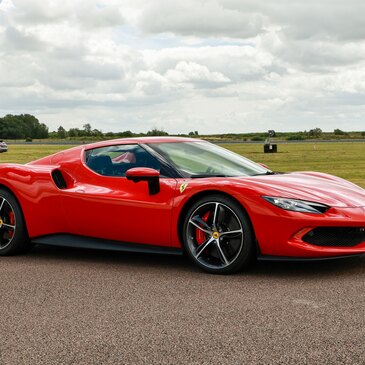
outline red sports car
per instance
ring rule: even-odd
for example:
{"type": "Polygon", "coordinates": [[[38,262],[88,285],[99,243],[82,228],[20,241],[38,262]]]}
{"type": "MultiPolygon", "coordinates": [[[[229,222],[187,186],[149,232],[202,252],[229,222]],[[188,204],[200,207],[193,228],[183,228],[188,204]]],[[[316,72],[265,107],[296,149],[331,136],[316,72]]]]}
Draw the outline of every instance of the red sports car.
{"type": "Polygon", "coordinates": [[[276,173],[239,155],[202,140],[183,138],[154,137],[106,141],[72,148],[24,165],[0,164],[0,255],[8,255],[23,252],[37,244],[131,251],[181,254],[185,252],[198,267],[213,273],[233,273],[247,266],[252,259],[321,259],[365,253],[365,190],[347,181],[327,174],[312,172],[276,173]]]}

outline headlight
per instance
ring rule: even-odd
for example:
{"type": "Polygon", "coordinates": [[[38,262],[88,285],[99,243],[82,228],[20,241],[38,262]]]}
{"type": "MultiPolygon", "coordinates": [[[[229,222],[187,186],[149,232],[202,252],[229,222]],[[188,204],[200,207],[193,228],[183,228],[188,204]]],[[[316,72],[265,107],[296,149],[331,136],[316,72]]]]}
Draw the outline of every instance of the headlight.
{"type": "Polygon", "coordinates": [[[307,213],[321,214],[326,212],[330,207],[326,205],[314,202],[307,201],[287,198],[277,197],[263,196],[262,198],[274,205],[285,210],[307,213]]]}

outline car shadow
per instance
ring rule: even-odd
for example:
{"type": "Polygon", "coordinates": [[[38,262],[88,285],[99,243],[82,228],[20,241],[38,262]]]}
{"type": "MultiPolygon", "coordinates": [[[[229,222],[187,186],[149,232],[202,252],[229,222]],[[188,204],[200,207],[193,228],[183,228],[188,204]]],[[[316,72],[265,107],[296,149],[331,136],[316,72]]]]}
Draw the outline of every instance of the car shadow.
{"type": "Polygon", "coordinates": [[[248,275],[274,277],[293,277],[297,278],[304,277],[308,278],[313,277],[313,278],[320,277],[333,277],[339,275],[351,275],[360,273],[365,274],[365,255],[359,255],[357,256],[352,256],[328,260],[308,261],[307,262],[301,261],[297,262],[293,261],[258,261],[250,268],[251,269],[241,274],[248,275]]]}
{"type": "MultiPolygon", "coordinates": [[[[200,274],[206,273],[193,265],[185,255],[180,256],[172,255],[150,254],[126,252],[118,252],[99,250],[59,247],[38,245],[27,255],[38,261],[66,261],[69,263],[82,263],[118,265],[123,265],[123,267],[130,267],[135,269],[148,267],[160,270],[186,272],[200,274]]],[[[331,260],[302,262],[270,261],[256,261],[247,269],[235,275],[235,277],[268,277],[272,278],[289,277],[297,278],[304,277],[308,278],[313,277],[332,277],[335,275],[344,275],[365,274],[365,255],[351,257],[331,260]]]]}
{"type": "Polygon", "coordinates": [[[38,261],[64,261],[77,263],[78,262],[95,264],[124,265],[128,266],[155,267],[176,268],[193,267],[193,266],[184,255],[155,254],[127,252],[91,249],[53,246],[41,245],[36,245],[27,255],[38,261]]]}

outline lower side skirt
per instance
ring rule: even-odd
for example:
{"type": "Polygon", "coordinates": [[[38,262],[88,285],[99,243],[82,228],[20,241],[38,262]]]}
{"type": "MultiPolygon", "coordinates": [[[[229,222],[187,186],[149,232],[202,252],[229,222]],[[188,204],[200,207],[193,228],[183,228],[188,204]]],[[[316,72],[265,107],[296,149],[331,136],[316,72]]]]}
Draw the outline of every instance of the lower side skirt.
{"type": "Polygon", "coordinates": [[[307,262],[326,261],[331,260],[342,259],[358,257],[364,255],[364,253],[361,253],[357,254],[353,254],[337,256],[324,257],[306,258],[291,257],[281,256],[259,255],[256,260],[263,261],[269,261],[290,262],[307,262]]]}
{"type": "MultiPolygon", "coordinates": [[[[154,254],[176,255],[180,256],[183,255],[183,249],[179,248],[164,247],[141,244],[128,243],[117,241],[103,239],[90,237],[67,234],[53,234],[32,239],[31,242],[35,244],[65,247],[90,249],[114,251],[154,254]]],[[[261,255],[256,256],[258,261],[268,261],[291,262],[304,262],[323,261],[341,259],[357,257],[363,255],[363,253],[358,254],[353,254],[327,257],[305,258],[279,256],[261,255]]]]}
{"type": "Polygon", "coordinates": [[[154,254],[182,255],[184,251],[180,248],[176,248],[156,246],[141,244],[126,243],[117,241],[81,236],[66,234],[55,234],[53,235],[43,236],[32,239],[31,242],[35,244],[48,245],[63,247],[83,248],[88,249],[106,250],[128,252],[154,254]]]}

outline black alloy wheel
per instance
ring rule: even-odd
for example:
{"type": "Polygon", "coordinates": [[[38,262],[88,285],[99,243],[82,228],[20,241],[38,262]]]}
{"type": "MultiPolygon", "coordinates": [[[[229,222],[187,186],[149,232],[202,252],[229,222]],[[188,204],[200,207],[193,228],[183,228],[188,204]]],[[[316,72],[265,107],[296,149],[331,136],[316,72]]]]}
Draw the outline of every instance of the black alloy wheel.
{"type": "Polygon", "coordinates": [[[21,209],[18,202],[10,192],[4,189],[0,188],[0,255],[13,255],[24,252],[31,248],[23,216],[21,209]]]}
{"type": "Polygon", "coordinates": [[[239,204],[232,199],[219,195],[212,195],[203,198],[196,202],[189,210],[186,216],[183,229],[183,245],[188,255],[193,262],[202,269],[211,273],[224,274],[228,274],[236,272],[248,266],[255,254],[254,236],[250,221],[246,213],[239,204]]]}

